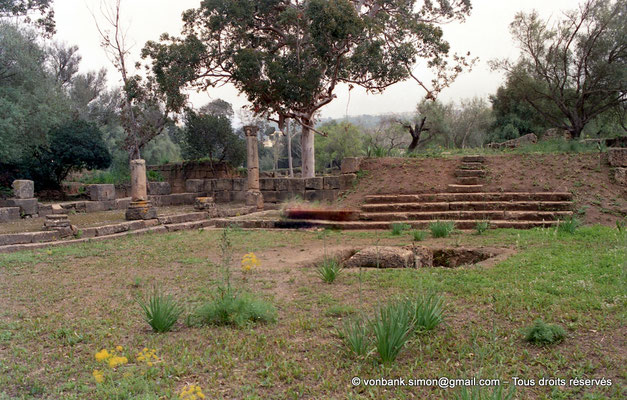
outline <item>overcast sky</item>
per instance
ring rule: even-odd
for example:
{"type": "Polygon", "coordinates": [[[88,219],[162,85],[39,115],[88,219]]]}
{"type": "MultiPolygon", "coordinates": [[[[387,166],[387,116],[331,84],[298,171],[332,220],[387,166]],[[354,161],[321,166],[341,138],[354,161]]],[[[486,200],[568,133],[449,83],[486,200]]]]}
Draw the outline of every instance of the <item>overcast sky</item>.
{"type": "MultiPolygon", "coordinates": [[[[517,58],[518,51],[509,34],[508,26],[517,12],[536,10],[545,18],[559,19],[563,10],[577,8],[579,2],[575,0],[472,0],[473,10],[465,23],[456,23],[443,26],[444,36],[450,43],[453,51],[462,54],[470,50],[472,57],[480,57],[472,72],[461,75],[453,85],[443,91],[440,98],[445,101],[455,101],[476,96],[485,98],[494,92],[503,81],[503,75],[489,70],[488,61],[497,58],[517,58]]],[[[90,12],[90,8],[99,17],[100,0],[55,0],[55,15],[57,26],[56,40],[79,46],[79,51],[83,58],[81,65],[83,71],[106,67],[109,71],[109,80],[114,83],[118,81],[118,75],[111,65],[100,45],[99,35],[90,12]]],[[[122,0],[122,17],[128,29],[129,42],[136,43],[132,49],[133,61],[138,61],[140,51],[146,41],[158,39],[161,33],[180,34],[181,14],[186,9],[199,7],[200,0],[122,0]]],[[[379,95],[367,95],[362,89],[354,88],[349,95],[347,86],[339,86],[336,90],[337,99],[322,109],[322,117],[342,117],[346,115],[377,114],[412,111],[425,94],[413,80],[396,84],[379,95]]],[[[221,98],[232,103],[235,110],[247,104],[246,99],[230,86],[190,96],[193,103],[198,108],[212,99],[221,98]]]]}

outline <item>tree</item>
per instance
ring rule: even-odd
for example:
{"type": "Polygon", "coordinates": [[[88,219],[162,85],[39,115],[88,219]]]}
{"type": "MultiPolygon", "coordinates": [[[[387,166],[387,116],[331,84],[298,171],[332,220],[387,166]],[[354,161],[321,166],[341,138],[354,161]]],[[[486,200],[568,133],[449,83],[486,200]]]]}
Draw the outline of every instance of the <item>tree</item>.
{"type": "Polygon", "coordinates": [[[342,160],[347,157],[353,157],[362,155],[363,151],[363,135],[360,129],[356,126],[348,122],[338,122],[333,121],[320,127],[325,136],[319,135],[316,138],[317,152],[317,166],[319,169],[330,168],[340,168],[342,160]]]}
{"type": "Polygon", "coordinates": [[[244,140],[234,133],[229,119],[223,115],[207,114],[201,114],[197,113],[192,110],[188,110],[185,117],[186,127],[183,131],[184,138],[183,143],[183,155],[185,159],[192,159],[209,158],[213,160],[221,162],[226,161],[236,167],[241,166],[246,158],[246,149],[244,140]]]}
{"type": "Polygon", "coordinates": [[[627,0],[587,0],[577,11],[564,12],[564,18],[551,28],[549,21],[543,21],[536,12],[517,14],[510,26],[511,33],[521,49],[521,56],[516,64],[503,59],[492,66],[505,71],[509,81],[528,103],[552,125],[569,131],[577,139],[586,125],[596,117],[624,103],[626,99],[627,57],[627,0]]]}
{"type": "Polygon", "coordinates": [[[74,121],[54,129],[48,135],[48,144],[36,147],[28,169],[39,188],[48,189],[57,189],[61,187],[61,183],[72,170],[93,169],[101,169],[108,168],[111,163],[111,156],[103,140],[101,131],[96,125],[85,121],[74,121]]]}
{"type": "Polygon", "coordinates": [[[51,36],[55,31],[54,11],[52,7],[53,0],[0,0],[0,18],[4,19],[11,17],[17,17],[27,23],[34,22],[36,26],[41,28],[47,36],[51,36]],[[32,20],[36,14],[40,17],[34,21],[32,20]]]}
{"type": "Polygon", "coordinates": [[[438,24],[453,20],[462,20],[471,11],[470,0],[437,1],[397,0],[271,0],[260,2],[256,0],[206,0],[199,8],[186,11],[183,15],[185,38],[177,38],[164,34],[160,43],[148,41],[142,55],[152,58],[152,69],[162,91],[166,93],[171,104],[182,106],[186,100],[181,88],[192,86],[201,89],[230,82],[247,97],[255,113],[268,116],[277,114],[279,119],[292,119],[302,126],[301,141],[303,177],[311,177],[315,174],[314,139],[314,114],[334,100],[337,84],[359,85],[371,92],[381,92],[394,83],[413,77],[433,97],[456,77],[467,63],[463,57],[455,57],[456,65],[451,68],[446,59],[449,47],[438,24]],[[425,58],[437,74],[430,87],[412,73],[412,69],[418,58],[425,58]]]}

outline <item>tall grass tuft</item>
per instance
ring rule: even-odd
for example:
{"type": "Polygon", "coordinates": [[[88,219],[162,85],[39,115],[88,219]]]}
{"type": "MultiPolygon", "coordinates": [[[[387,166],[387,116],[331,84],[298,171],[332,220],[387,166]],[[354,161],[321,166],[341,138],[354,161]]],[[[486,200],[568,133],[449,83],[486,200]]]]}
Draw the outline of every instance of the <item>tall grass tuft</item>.
{"type": "Polygon", "coordinates": [[[333,283],[343,268],[337,260],[333,258],[325,258],[316,268],[316,272],[321,278],[325,283],[333,283]]]}
{"type": "Polygon", "coordinates": [[[475,228],[477,235],[481,235],[486,232],[489,228],[490,226],[490,222],[486,220],[482,221],[480,221],[476,223],[475,228]]]}
{"type": "Polygon", "coordinates": [[[196,317],[200,324],[224,326],[222,325],[229,325],[241,327],[251,323],[266,323],[275,322],[277,314],[275,307],[271,304],[263,300],[254,297],[246,293],[220,292],[215,296],[213,300],[205,304],[198,309],[196,313],[196,317]]]}
{"type": "Polygon", "coordinates": [[[372,345],[369,336],[368,324],[360,318],[348,320],[337,330],[338,335],[343,341],[351,352],[360,357],[365,357],[370,350],[372,345]]]}
{"type": "Polygon", "coordinates": [[[435,221],[429,224],[429,228],[431,232],[432,237],[437,238],[444,238],[449,236],[453,231],[455,225],[453,221],[435,221]]]}
{"type": "Polygon", "coordinates": [[[171,295],[165,295],[155,286],[152,293],[149,295],[147,300],[140,297],[137,300],[144,314],[144,318],[148,324],[152,327],[153,331],[160,333],[169,332],[177,321],[183,310],[181,306],[177,303],[171,295]]]}
{"type": "Polygon", "coordinates": [[[578,219],[574,217],[570,217],[570,218],[563,220],[559,221],[558,227],[558,231],[561,232],[572,234],[574,234],[577,229],[581,224],[581,223],[578,219]]]}
{"type": "Polygon", "coordinates": [[[394,361],[405,344],[407,342],[414,327],[414,321],[408,308],[408,303],[403,301],[395,301],[379,308],[376,314],[370,322],[375,336],[375,346],[381,360],[385,365],[394,361]]]}
{"type": "Polygon", "coordinates": [[[401,235],[404,231],[411,229],[411,225],[404,223],[394,223],[390,225],[392,235],[397,236],[401,235]]]}
{"type": "Polygon", "coordinates": [[[407,300],[407,307],[414,321],[415,329],[421,331],[428,331],[432,330],[442,323],[444,319],[444,313],[445,305],[443,296],[431,294],[414,299],[407,300]]]}
{"type": "Polygon", "coordinates": [[[547,324],[539,319],[524,330],[525,340],[531,343],[542,345],[548,345],[561,342],[565,338],[566,334],[564,329],[558,325],[547,324]]]}
{"type": "Polygon", "coordinates": [[[422,241],[426,238],[426,234],[427,235],[425,231],[417,230],[413,230],[412,232],[412,236],[414,241],[422,241]]]}

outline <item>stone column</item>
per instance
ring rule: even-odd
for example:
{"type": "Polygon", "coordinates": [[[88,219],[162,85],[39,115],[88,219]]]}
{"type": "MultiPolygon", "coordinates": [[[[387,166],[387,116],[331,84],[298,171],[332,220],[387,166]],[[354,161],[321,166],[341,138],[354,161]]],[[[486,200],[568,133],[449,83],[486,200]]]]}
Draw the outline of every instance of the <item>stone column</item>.
{"type": "Polygon", "coordinates": [[[245,126],[244,129],[246,135],[247,149],[248,190],[246,196],[246,204],[249,206],[254,206],[259,210],[263,210],[263,197],[260,191],[259,174],[258,140],[257,135],[258,127],[254,126],[245,126]]]}
{"type": "Polygon", "coordinates": [[[147,191],[147,181],[145,160],[141,159],[130,160],[131,184],[131,202],[126,212],[126,220],[143,220],[156,218],[156,210],[148,200],[147,191]]]}

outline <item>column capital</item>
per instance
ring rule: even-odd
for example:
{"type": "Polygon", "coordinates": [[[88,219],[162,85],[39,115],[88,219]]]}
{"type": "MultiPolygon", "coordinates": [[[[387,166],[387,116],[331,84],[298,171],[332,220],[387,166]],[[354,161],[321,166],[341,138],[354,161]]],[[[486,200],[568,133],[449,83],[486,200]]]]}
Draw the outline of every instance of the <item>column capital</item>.
{"type": "Polygon", "coordinates": [[[251,125],[246,125],[248,126],[244,126],[244,131],[246,136],[257,136],[259,129],[257,126],[251,125]]]}

